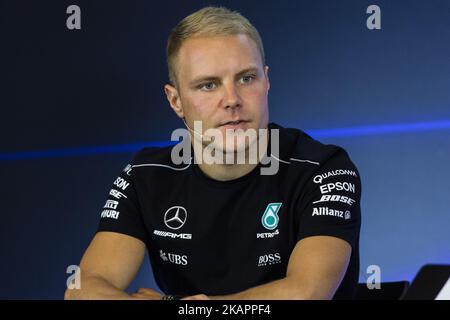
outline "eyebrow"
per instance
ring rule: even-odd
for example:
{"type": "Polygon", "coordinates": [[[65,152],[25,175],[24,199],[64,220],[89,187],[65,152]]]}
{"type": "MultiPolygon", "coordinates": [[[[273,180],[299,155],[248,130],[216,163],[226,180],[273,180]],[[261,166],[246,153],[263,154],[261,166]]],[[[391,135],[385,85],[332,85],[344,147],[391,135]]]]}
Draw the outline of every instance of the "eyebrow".
{"type": "MultiPolygon", "coordinates": [[[[196,78],[190,82],[190,85],[193,86],[197,85],[203,82],[212,82],[220,80],[220,78],[216,76],[201,76],[196,78]]],[[[242,70],[235,75],[235,78],[238,78],[245,74],[253,72],[253,73],[257,73],[258,71],[259,70],[255,67],[250,67],[243,70],[242,70]]]]}

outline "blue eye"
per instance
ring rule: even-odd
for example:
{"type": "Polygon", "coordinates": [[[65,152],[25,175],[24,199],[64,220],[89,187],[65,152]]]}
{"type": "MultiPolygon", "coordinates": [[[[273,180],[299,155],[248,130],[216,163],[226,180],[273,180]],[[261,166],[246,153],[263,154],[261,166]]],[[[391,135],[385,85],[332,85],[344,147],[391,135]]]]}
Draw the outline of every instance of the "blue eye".
{"type": "Polygon", "coordinates": [[[206,91],[210,91],[216,88],[216,84],[212,82],[208,82],[210,83],[201,84],[199,87],[200,90],[206,91]]]}
{"type": "Polygon", "coordinates": [[[255,75],[245,75],[247,76],[243,76],[241,79],[244,84],[246,84],[250,83],[255,79],[255,75]]]}

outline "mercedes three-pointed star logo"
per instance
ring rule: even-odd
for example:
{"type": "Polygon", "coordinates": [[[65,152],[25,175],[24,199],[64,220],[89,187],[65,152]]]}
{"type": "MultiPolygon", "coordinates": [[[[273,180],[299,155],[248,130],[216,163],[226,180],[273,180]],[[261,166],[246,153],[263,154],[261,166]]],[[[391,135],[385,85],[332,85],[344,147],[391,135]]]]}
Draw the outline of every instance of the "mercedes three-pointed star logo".
{"type": "Polygon", "coordinates": [[[181,206],[173,206],[167,210],[164,216],[164,222],[167,227],[173,230],[175,230],[179,229],[185,224],[187,217],[187,212],[185,208],[181,206]]]}

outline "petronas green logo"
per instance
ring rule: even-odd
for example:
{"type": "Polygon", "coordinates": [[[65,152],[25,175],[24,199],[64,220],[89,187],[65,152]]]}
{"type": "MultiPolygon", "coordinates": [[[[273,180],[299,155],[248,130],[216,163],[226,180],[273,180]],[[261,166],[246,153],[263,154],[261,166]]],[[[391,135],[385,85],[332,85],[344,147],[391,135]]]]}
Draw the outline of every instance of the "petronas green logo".
{"type": "Polygon", "coordinates": [[[266,208],[261,220],[262,220],[262,224],[266,229],[271,230],[275,229],[278,226],[279,218],[277,214],[282,204],[283,203],[269,203],[266,208]]]}

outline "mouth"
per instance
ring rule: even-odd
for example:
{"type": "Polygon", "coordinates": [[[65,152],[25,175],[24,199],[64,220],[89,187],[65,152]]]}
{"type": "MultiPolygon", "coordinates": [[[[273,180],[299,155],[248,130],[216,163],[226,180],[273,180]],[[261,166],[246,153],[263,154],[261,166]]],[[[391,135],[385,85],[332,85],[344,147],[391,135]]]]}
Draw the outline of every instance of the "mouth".
{"type": "Polygon", "coordinates": [[[241,123],[245,123],[249,121],[246,120],[238,119],[239,120],[230,121],[232,120],[223,122],[218,126],[231,125],[237,125],[241,123]]]}
{"type": "Polygon", "coordinates": [[[226,129],[244,129],[246,128],[246,124],[250,121],[242,120],[235,120],[233,121],[226,121],[219,125],[219,127],[223,127],[226,129]]]}

